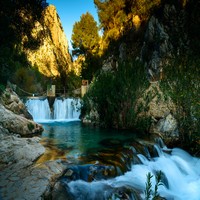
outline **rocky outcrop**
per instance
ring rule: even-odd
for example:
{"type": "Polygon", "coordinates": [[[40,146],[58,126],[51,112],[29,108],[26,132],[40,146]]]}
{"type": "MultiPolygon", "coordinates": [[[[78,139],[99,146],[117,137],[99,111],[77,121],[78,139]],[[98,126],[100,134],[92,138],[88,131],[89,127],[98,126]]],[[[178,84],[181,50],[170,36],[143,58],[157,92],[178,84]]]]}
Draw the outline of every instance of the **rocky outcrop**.
{"type": "Polygon", "coordinates": [[[42,126],[38,124],[19,115],[15,114],[11,111],[7,110],[4,106],[0,104],[0,125],[8,130],[9,132],[21,135],[22,136],[28,136],[41,133],[43,130],[42,126]]]}
{"type": "Polygon", "coordinates": [[[40,139],[39,137],[27,138],[21,138],[17,135],[9,134],[7,130],[1,126],[0,127],[0,140],[1,152],[0,156],[1,164],[6,166],[8,164],[21,162],[22,167],[30,165],[40,156],[45,152],[45,148],[39,143],[40,139]]]}
{"type": "Polygon", "coordinates": [[[147,108],[142,110],[146,110],[146,112],[142,111],[143,112],[138,113],[138,117],[150,118],[151,120],[151,124],[149,130],[149,132],[153,134],[157,134],[163,138],[163,139],[170,138],[177,139],[179,135],[178,128],[178,123],[174,116],[173,115],[176,111],[176,107],[172,100],[168,97],[167,100],[164,96],[164,94],[160,87],[159,82],[155,82],[150,84],[150,85],[145,91],[143,95],[138,101],[136,108],[137,108],[142,105],[146,107],[147,108]]]}
{"type": "Polygon", "coordinates": [[[154,133],[163,133],[161,134],[165,137],[172,137],[176,138],[177,136],[177,139],[179,135],[178,132],[178,123],[176,119],[174,118],[172,114],[168,114],[168,115],[164,117],[157,122],[156,126],[154,126],[154,133]]]}
{"type": "Polygon", "coordinates": [[[41,138],[38,137],[26,138],[26,136],[33,136],[36,134],[41,133],[43,129],[41,125],[37,124],[31,120],[24,117],[26,112],[26,108],[25,107],[18,97],[11,89],[7,88],[1,98],[0,109],[0,199],[26,199],[35,200],[44,198],[45,195],[48,195],[50,189],[53,185],[56,179],[62,175],[66,167],[58,160],[37,163],[36,161],[46,152],[45,148],[40,142],[41,138]]]}
{"type": "Polygon", "coordinates": [[[145,33],[143,45],[141,51],[141,60],[146,63],[146,66],[148,71],[149,81],[155,81],[159,80],[162,73],[163,69],[168,62],[169,59],[174,57],[182,52],[186,53],[188,50],[189,41],[187,33],[188,30],[187,25],[187,14],[185,10],[172,4],[164,4],[160,9],[159,13],[162,13],[162,17],[160,14],[156,14],[151,17],[148,23],[145,33]]]}
{"type": "Polygon", "coordinates": [[[7,109],[18,115],[19,115],[28,119],[33,119],[31,115],[26,108],[24,104],[17,95],[11,88],[6,88],[6,89],[1,96],[0,99],[1,104],[7,109]]]}
{"type": "MultiPolygon", "coordinates": [[[[53,77],[60,76],[60,73],[66,72],[71,69],[72,65],[71,57],[69,53],[68,46],[68,42],[64,33],[59,16],[58,15],[56,9],[53,5],[49,5],[51,6],[46,7],[42,14],[43,18],[41,21],[36,23],[31,35],[35,38],[42,38],[42,43],[37,50],[25,50],[28,60],[31,62],[32,66],[37,66],[40,72],[49,77],[53,77]]],[[[24,38],[24,44],[28,40],[28,36],[24,38]]]]}
{"type": "Polygon", "coordinates": [[[62,175],[63,171],[65,168],[60,161],[50,161],[45,163],[39,164],[34,162],[45,152],[45,148],[40,144],[40,138],[36,137],[30,138],[21,138],[17,135],[9,134],[8,130],[0,126],[0,198],[5,199],[26,199],[35,200],[40,199],[47,193],[48,193],[54,181],[57,177],[62,175]]]}

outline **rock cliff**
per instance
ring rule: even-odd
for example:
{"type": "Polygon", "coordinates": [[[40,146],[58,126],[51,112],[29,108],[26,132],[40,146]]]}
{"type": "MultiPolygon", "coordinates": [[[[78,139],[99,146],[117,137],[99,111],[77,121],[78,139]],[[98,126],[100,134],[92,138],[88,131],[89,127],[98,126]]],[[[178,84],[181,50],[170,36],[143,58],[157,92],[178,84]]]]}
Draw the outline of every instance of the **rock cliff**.
{"type": "MultiPolygon", "coordinates": [[[[37,66],[40,72],[46,76],[50,77],[54,77],[59,76],[61,72],[66,72],[71,69],[72,63],[68,48],[68,42],[63,30],[60,19],[57,13],[56,9],[52,4],[44,9],[41,20],[35,23],[35,27],[32,31],[32,36],[36,39],[38,38],[42,40],[42,42],[38,49],[25,50],[28,59],[33,66],[37,66]]],[[[24,38],[24,44],[28,40],[28,36],[24,38]]]]}

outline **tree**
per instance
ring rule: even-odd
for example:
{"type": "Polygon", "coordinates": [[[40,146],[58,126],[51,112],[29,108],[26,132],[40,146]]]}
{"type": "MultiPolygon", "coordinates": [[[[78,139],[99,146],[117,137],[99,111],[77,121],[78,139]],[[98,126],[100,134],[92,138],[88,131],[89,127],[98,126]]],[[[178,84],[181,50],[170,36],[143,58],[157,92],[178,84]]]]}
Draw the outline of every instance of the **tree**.
{"type": "Polygon", "coordinates": [[[95,54],[98,52],[99,44],[100,36],[99,38],[97,23],[94,19],[92,15],[88,12],[87,13],[82,15],[79,22],[75,22],[74,27],[73,25],[72,41],[73,51],[73,55],[79,56],[78,55],[82,54],[86,56],[89,54],[95,54]]]}
{"type": "Polygon", "coordinates": [[[137,16],[142,21],[147,21],[154,8],[155,8],[160,5],[161,1],[162,0],[131,0],[133,1],[127,0],[94,0],[94,2],[97,8],[100,22],[100,27],[103,29],[104,33],[104,39],[107,41],[104,43],[108,44],[111,40],[117,40],[122,36],[134,26],[135,26],[134,21],[134,17],[137,16]]]}
{"type": "Polygon", "coordinates": [[[73,55],[78,56],[84,56],[84,60],[86,60],[82,63],[81,72],[82,78],[86,79],[91,80],[98,69],[100,67],[98,57],[100,42],[100,37],[98,33],[98,28],[97,23],[89,12],[86,12],[88,13],[82,15],[79,22],[75,22],[75,23],[73,27],[72,41],[73,51],[73,55]]]}
{"type": "Polygon", "coordinates": [[[38,38],[39,40],[34,39],[31,33],[36,21],[40,19],[43,10],[43,6],[46,1],[44,0],[1,0],[0,3],[0,51],[0,84],[6,84],[7,80],[10,79],[17,69],[24,66],[29,66],[28,62],[25,55],[22,50],[22,42],[25,37],[28,37],[28,41],[24,47],[31,48],[37,48],[40,43],[42,39],[38,38]]]}

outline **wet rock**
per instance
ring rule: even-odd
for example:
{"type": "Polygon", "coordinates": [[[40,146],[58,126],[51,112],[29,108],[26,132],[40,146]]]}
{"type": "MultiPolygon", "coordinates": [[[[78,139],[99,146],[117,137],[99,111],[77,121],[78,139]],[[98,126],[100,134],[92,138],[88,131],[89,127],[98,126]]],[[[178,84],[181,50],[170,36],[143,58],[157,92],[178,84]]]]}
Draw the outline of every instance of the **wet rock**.
{"type": "Polygon", "coordinates": [[[100,180],[110,178],[115,176],[111,174],[111,170],[112,171],[116,169],[112,166],[96,165],[90,164],[86,164],[88,165],[80,165],[72,166],[66,170],[65,175],[64,173],[63,180],[64,180],[68,182],[74,180],[83,180],[87,182],[90,182],[94,180],[100,180]]]}
{"type": "MultiPolygon", "coordinates": [[[[55,177],[55,175],[60,175],[58,174],[53,174],[51,170],[45,165],[45,164],[41,166],[37,166],[26,168],[25,168],[19,171],[16,169],[14,170],[18,173],[13,178],[12,174],[8,177],[7,182],[2,182],[2,179],[0,182],[1,187],[2,187],[4,192],[1,194],[4,200],[5,199],[32,199],[34,200],[39,199],[43,196],[46,191],[48,191],[51,186],[51,182],[55,177]],[[47,172],[51,175],[47,178],[43,172],[47,172]],[[32,173],[35,171],[40,171],[40,173],[32,173]],[[34,174],[34,176],[32,175],[30,174],[34,174]]],[[[4,171],[1,171],[0,175],[3,175],[4,171]]]]}
{"type": "Polygon", "coordinates": [[[52,199],[59,200],[69,200],[71,199],[68,193],[67,192],[65,187],[63,183],[61,182],[57,182],[54,186],[52,191],[50,195],[52,199]]]}
{"type": "MultiPolygon", "coordinates": [[[[33,200],[42,199],[44,195],[48,193],[53,184],[58,177],[61,176],[65,168],[60,162],[54,161],[49,162],[38,165],[33,162],[33,155],[37,156],[40,154],[34,154],[35,148],[32,152],[30,149],[26,149],[26,151],[23,155],[27,156],[33,153],[32,158],[26,157],[29,161],[23,159],[19,161],[20,160],[13,160],[8,163],[10,164],[4,164],[4,166],[0,171],[0,188],[1,186],[0,194],[3,199],[28,199],[33,200]]],[[[18,156],[21,158],[22,155],[18,156]]]]}
{"type": "Polygon", "coordinates": [[[40,137],[24,138],[18,137],[9,133],[6,129],[0,126],[0,197],[5,200],[10,199],[22,199],[37,200],[42,199],[44,195],[48,192],[58,177],[61,176],[66,167],[59,161],[51,161],[39,164],[38,165],[35,161],[45,152],[45,148],[40,144],[40,137]]]}

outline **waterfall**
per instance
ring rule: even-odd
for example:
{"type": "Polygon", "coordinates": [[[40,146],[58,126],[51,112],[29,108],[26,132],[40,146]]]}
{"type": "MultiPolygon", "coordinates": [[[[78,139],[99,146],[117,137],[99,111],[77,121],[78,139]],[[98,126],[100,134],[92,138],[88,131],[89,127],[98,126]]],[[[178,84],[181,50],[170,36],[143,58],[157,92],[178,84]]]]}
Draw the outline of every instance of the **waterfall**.
{"type": "Polygon", "coordinates": [[[147,175],[149,172],[152,176],[151,181],[152,186],[152,190],[151,199],[153,199],[153,193],[156,183],[156,173],[160,171],[162,172],[162,184],[158,186],[158,192],[160,196],[166,199],[181,200],[200,200],[200,170],[199,172],[200,164],[200,159],[193,157],[183,150],[176,148],[172,149],[168,149],[166,154],[166,148],[163,149],[156,145],[156,149],[160,152],[157,153],[158,157],[148,159],[138,153],[138,157],[141,161],[141,164],[132,164],[131,170],[122,175],[112,179],[108,180],[97,180],[89,183],[82,180],[76,180],[69,182],[62,181],[68,186],[68,192],[73,198],[71,199],[86,199],[90,200],[95,199],[110,199],[115,200],[124,198],[118,198],[120,195],[126,197],[125,199],[131,199],[129,200],[140,199],[146,199],[145,194],[146,185],[147,181],[147,175]],[[139,198],[134,197],[139,194],[139,198]]]}
{"type": "Polygon", "coordinates": [[[79,100],[75,100],[71,98],[66,98],[68,99],[56,99],[53,106],[54,110],[54,115],[53,113],[54,119],[64,120],[67,119],[78,119],[80,114],[80,110],[79,112],[80,106],[80,102],[79,100]]]}
{"type": "Polygon", "coordinates": [[[41,122],[53,120],[52,121],[66,120],[67,121],[75,120],[78,120],[80,115],[80,100],[78,99],[67,98],[67,99],[56,98],[53,105],[53,109],[51,110],[47,99],[37,99],[33,98],[35,99],[28,99],[26,103],[25,104],[28,110],[31,114],[33,117],[34,121],[41,122]]]}
{"type": "Polygon", "coordinates": [[[34,120],[37,121],[46,120],[50,120],[51,118],[51,112],[48,101],[47,99],[28,99],[28,100],[25,104],[28,110],[31,114],[32,115],[34,120]]]}

